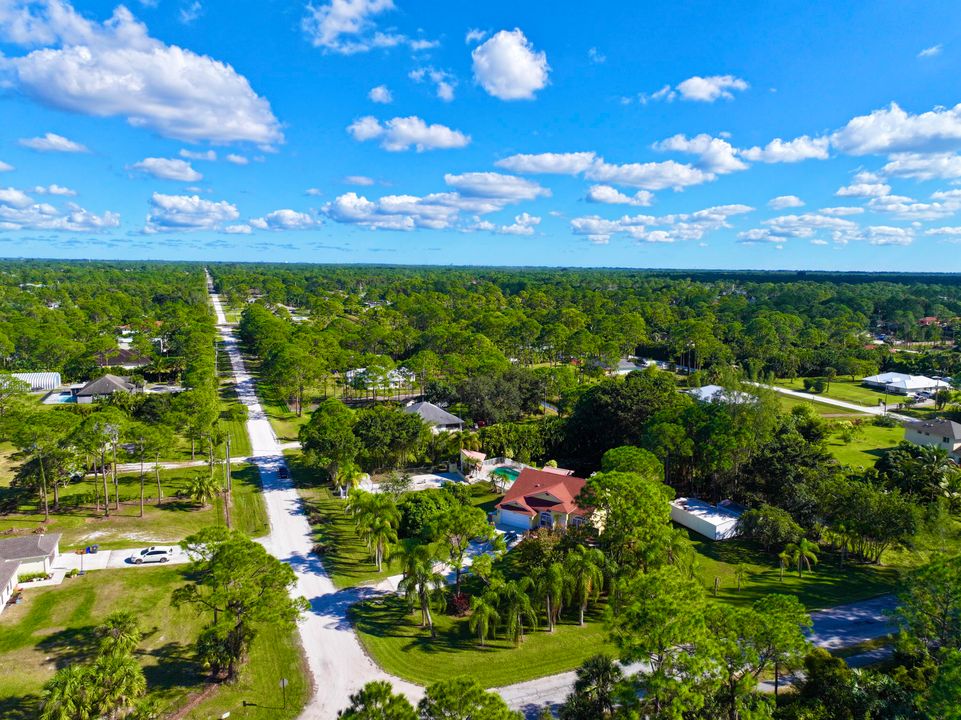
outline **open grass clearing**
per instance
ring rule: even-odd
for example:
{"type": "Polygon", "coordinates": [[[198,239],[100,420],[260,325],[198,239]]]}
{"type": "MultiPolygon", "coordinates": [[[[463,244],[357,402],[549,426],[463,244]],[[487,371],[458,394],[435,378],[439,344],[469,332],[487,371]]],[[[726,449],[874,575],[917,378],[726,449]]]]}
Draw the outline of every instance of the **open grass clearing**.
{"type": "Polygon", "coordinates": [[[420,628],[420,612],[411,614],[405,600],[395,595],[354,605],[351,616],[365,649],[382,668],[407,680],[424,684],[460,675],[469,675],[485,687],[502,686],[570,670],[577,667],[591,656],[601,652],[613,653],[613,647],[606,639],[602,621],[603,611],[600,607],[592,609],[585,627],[578,626],[576,620],[568,618],[551,634],[545,630],[528,631],[519,647],[500,636],[487,642],[487,647],[480,647],[475,634],[470,632],[467,619],[435,612],[437,638],[431,639],[428,630],[420,628]]]}
{"type": "Polygon", "coordinates": [[[813,397],[809,400],[778,393],[777,398],[783,411],[789,412],[795,407],[803,405],[813,408],[821,416],[834,418],[855,417],[871,417],[870,415],[841,407],[818,401],[816,397],[813,397]]]}
{"type": "MultiPolygon", "coordinates": [[[[158,506],[156,502],[157,490],[154,473],[147,471],[145,488],[146,505],[144,518],[139,517],[139,474],[119,475],[121,506],[119,512],[112,508],[109,518],[96,511],[94,505],[94,486],[92,478],[61,488],[61,511],[51,513],[51,521],[44,526],[42,512],[34,497],[29,497],[16,513],[0,515],[0,531],[31,532],[42,526],[49,532],[62,532],[61,549],[68,550],[99,543],[104,549],[124,548],[139,544],[173,543],[207,526],[225,523],[223,500],[218,496],[211,505],[201,509],[189,500],[176,496],[184,491],[187,482],[193,474],[207,472],[206,467],[177,470],[164,470],[160,472],[164,501],[158,506]]],[[[253,464],[232,467],[232,526],[252,536],[261,536],[270,531],[260,488],[259,472],[253,464]]],[[[113,498],[113,487],[108,475],[108,486],[113,498]]],[[[0,488],[0,497],[12,490],[0,488]]]]}
{"type": "Polygon", "coordinates": [[[812,572],[805,571],[800,578],[795,569],[785,568],[782,579],[776,552],[767,553],[753,542],[742,540],[710,541],[690,531],[689,535],[699,556],[699,575],[709,595],[713,596],[714,579],[719,578],[718,600],[739,604],[748,604],[768,594],[778,593],[794,595],[810,610],[836,606],[870,598],[890,592],[895,589],[898,573],[897,567],[860,565],[849,562],[841,568],[838,557],[824,550],[819,553],[819,561],[812,572]],[[747,571],[739,592],[737,588],[736,569],[739,564],[743,564],[747,571]]]}
{"type": "MultiPolygon", "coordinates": [[[[149,692],[168,714],[183,706],[191,695],[204,688],[203,670],[193,657],[193,644],[205,620],[189,608],[176,609],[170,605],[171,592],[183,582],[183,568],[143,568],[135,570],[103,570],[67,580],[60,586],[27,590],[23,604],[8,607],[0,616],[0,716],[8,720],[34,719],[42,686],[62,666],[85,659],[90,654],[94,628],[113,610],[130,609],[138,618],[146,635],[137,652],[145,673],[149,692]]],[[[232,717],[253,720],[295,717],[309,695],[309,681],[304,670],[296,633],[265,628],[256,640],[238,683],[217,688],[212,696],[185,716],[194,720],[204,720],[230,712],[232,717]],[[289,679],[287,711],[283,711],[278,683],[283,676],[289,679]],[[255,700],[259,707],[241,708],[242,699],[255,700]]]]}
{"type": "Polygon", "coordinates": [[[904,440],[905,430],[901,425],[892,428],[877,426],[867,421],[862,424],[860,434],[849,442],[845,443],[835,435],[829,438],[825,444],[827,450],[843,465],[855,468],[871,468],[884,453],[897,445],[904,440]]]}
{"type": "MultiPolygon", "coordinates": [[[[905,397],[877,391],[861,385],[860,381],[845,378],[833,380],[824,392],[816,394],[811,393],[812,398],[825,397],[843,401],[867,407],[876,407],[886,399],[891,409],[896,404],[904,401],[905,397]]],[[[779,379],[774,382],[778,386],[805,393],[802,377],[793,379],[779,379]]]]}

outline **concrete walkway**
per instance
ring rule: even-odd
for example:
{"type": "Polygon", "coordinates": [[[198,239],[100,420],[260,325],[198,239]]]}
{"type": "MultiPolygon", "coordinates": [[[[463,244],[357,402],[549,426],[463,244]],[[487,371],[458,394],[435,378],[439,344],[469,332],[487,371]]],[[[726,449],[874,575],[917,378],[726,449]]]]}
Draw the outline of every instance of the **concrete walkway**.
{"type": "Polygon", "coordinates": [[[878,416],[886,415],[902,422],[914,422],[914,418],[891,412],[884,412],[880,406],[864,406],[849,402],[819,395],[815,397],[808,393],[789,389],[777,386],[758,383],[747,383],[761,387],[792,397],[842,408],[865,414],[878,416]]]}
{"type": "Polygon", "coordinates": [[[282,450],[257,396],[253,379],[246,369],[233,328],[227,324],[220,299],[211,289],[210,295],[222,339],[231,364],[238,397],[248,408],[247,428],[253,452],[251,460],[259,469],[271,532],[264,542],[270,552],[293,567],[297,575],[296,593],[307,598],[312,608],[298,625],[308,665],[314,681],[314,694],[301,715],[302,720],[328,720],[349,704],[349,696],[372,680],[389,680],[396,689],[415,701],[423,695],[422,688],[386,674],[366,655],[347,617],[349,606],[374,590],[359,588],[353,593],[337,593],[319,558],[311,553],[312,534],[299,497],[290,480],[279,479],[278,470],[283,463],[282,450]]]}

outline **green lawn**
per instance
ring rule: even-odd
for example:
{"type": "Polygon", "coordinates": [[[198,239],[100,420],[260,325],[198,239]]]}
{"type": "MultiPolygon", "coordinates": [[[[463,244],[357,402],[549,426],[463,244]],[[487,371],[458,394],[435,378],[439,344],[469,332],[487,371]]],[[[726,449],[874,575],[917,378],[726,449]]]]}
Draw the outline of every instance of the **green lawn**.
{"type": "MultiPolygon", "coordinates": [[[[826,391],[816,395],[812,393],[812,397],[827,397],[868,407],[877,407],[880,401],[885,400],[885,394],[861,385],[859,381],[852,381],[848,379],[836,379],[830,383],[830,388],[826,391]]],[[[804,392],[803,378],[781,379],[774,382],[778,386],[797,391],[804,392]]],[[[887,399],[890,407],[904,399],[899,396],[888,394],[887,399]]]]}
{"type": "Polygon", "coordinates": [[[881,427],[865,422],[862,426],[862,434],[845,445],[836,435],[826,442],[826,448],[841,464],[855,468],[861,467],[866,468],[873,467],[876,461],[889,449],[894,447],[904,439],[905,429],[900,426],[892,428],[881,427]]]}
{"type": "MultiPolygon", "coordinates": [[[[160,471],[165,501],[157,507],[155,500],[157,493],[153,474],[148,472],[145,493],[147,502],[144,518],[139,517],[139,474],[119,476],[121,508],[105,518],[93,509],[93,482],[89,479],[61,490],[62,511],[52,515],[45,531],[63,533],[61,548],[68,550],[96,543],[105,548],[124,548],[140,544],[176,542],[206,526],[225,523],[222,501],[219,497],[208,508],[198,508],[190,501],[175,497],[194,472],[206,472],[206,467],[160,471]]],[[[232,526],[256,537],[264,535],[269,531],[257,468],[251,465],[235,466],[232,470],[233,485],[232,512],[232,526]]],[[[30,532],[41,526],[43,519],[35,500],[31,497],[30,504],[20,507],[18,512],[0,516],[0,532],[12,529],[30,532]]],[[[0,486],[0,497],[9,489],[0,486]]],[[[113,489],[108,477],[112,498],[113,489]]]]}
{"type": "Polygon", "coordinates": [[[802,405],[811,407],[819,414],[823,416],[833,416],[868,417],[868,415],[844,408],[817,401],[816,396],[809,400],[786,395],[778,393],[777,398],[782,408],[785,412],[789,412],[795,407],[802,405]]]}
{"type": "MultiPolygon", "coordinates": [[[[149,694],[158,700],[166,713],[174,712],[204,687],[202,669],[193,658],[192,646],[204,620],[190,609],[174,609],[170,603],[171,592],[183,582],[183,568],[145,568],[134,570],[105,570],[66,580],[61,586],[25,590],[23,604],[8,607],[0,616],[0,716],[7,720],[25,720],[36,717],[38,699],[43,684],[62,666],[82,659],[90,653],[93,628],[115,609],[129,609],[137,616],[146,635],[137,652],[145,673],[149,694]]],[[[267,628],[257,638],[237,684],[218,687],[210,697],[184,717],[194,720],[206,720],[230,711],[232,719],[261,720],[295,717],[309,695],[309,682],[303,666],[296,632],[288,633],[267,628]],[[288,677],[288,710],[282,712],[278,684],[281,677],[288,677]],[[256,700],[261,707],[241,708],[242,699],[256,700]]]]}
{"type": "MultiPolygon", "coordinates": [[[[248,457],[253,453],[245,421],[240,421],[228,419],[227,412],[231,406],[239,403],[233,384],[223,384],[221,388],[221,415],[220,422],[229,434],[231,441],[231,453],[233,457],[248,457]]],[[[220,446],[217,453],[219,457],[225,457],[224,448],[220,446]]]]}
{"type": "MultiPolygon", "coordinates": [[[[337,588],[351,587],[363,583],[375,582],[400,573],[400,569],[396,562],[388,561],[381,572],[377,571],[364,541],[358,536],[353,521],[344,511],[344,501],[331,492],[319,471],[304,465],[300,451],[288,451],[285,455],[292,477],[305,504],[314,534],[314,541],[327,549],[322,559],[332,581],[337,588]]],[[[500,498],[499,494],[486,493],[472,498],[473,504],[489,512],[500,498]]]]}
{"type": "Polygon", "coordinates": [[[720,578],[718,600],[739,604],[750,603],[767,594],[780,593],[794,595],[810,610],[845,604],[891,592],[895,586],[898,572],[896,568],[856,565],[850,564],[839,568],[838,558],[823,550],[813,572],[805,572],[800,578],[796,571],[785,570],[782,581],[776,553],[767,554],[752,542],[740,540],[712,542],[692,532],[689,535],[699,555],[700,579],[711,594],[715,577],[720,578]],[[740,591],[737,590],[735,570],[739,562],[747,565],[747,576],[740,591]]]}
{"type": "Polygon", "coordinates": [[[584,628],[577,626],[576,619],[566,618],[553,634],[543,629],[528,633],[519,648],[501,637],[488,641],[488,647],[480,647],[465,618],[455,618],[440,612],[434,614],[438,637],[432,640],[428,632],[420,627],[420,613],[409,614],[406,602],[394,595],[354,605],[352,615],[360,640],[369,654],[382,668],[407,680],[424,684],[458,675],[469,675],[485,687],[501,686],[570,670],[580,665],[590,656],[605,651],[613,653],[613,647],[606,641],[600,608],[590,614],[588,623],[584,628]]]}

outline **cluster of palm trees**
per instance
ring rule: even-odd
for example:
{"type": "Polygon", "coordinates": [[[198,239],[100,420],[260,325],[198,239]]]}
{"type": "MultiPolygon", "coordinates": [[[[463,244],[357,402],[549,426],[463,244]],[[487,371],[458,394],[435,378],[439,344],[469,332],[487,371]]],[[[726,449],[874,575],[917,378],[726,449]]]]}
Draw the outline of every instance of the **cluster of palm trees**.
{"type": "Polygon", "coordinates": [[[476,635],[481,646],[500,628],[504,637],[519,645],[523,641],[525,628],[536,629],[542,617],[545,619],[548,631],[553,632],[565,607],[577,608],[579,625],[584,626],[586,612],[591,602],[597,601],[604,586],[606,559],[601,550],[583,545],[575,545],[562,560],[534,568],[530,576],[507,581],[496,570],[484,579],[487,584],[486,591],[471,598],[469,627],[476,635]]]}
{"type": "Polygon", "coordinates": [[[796,567],[799,577],[803,577],[803,570],[813,571],[813,565],[817,564],[819,547],[817,543],[803,537],[797,542],[788,543],[785,548],[778,556],[780,563],[780,579],[783,580],[784,568],[792,566],[796,567]]]}
{"type": "Polygon", "coordinates": [[[135,711],[144,717],[154,716],[140,699],[146,694],[146,682],[143,671],[134,653],[142,638],[142,633],[131,611],[118,611],[108,616],[103,624],[96,629],[98,645],[94,659],[87,663],[72,663],[60,669],[46,685],[39,715],[40,720],[91,720],[95,718],[112,718],[127,717],[135,711]]]}
{"type": "Polygon", "coordinates": [[[358,534],[365,542],[378,571],[382,571],[383,563],[390,558],[391,552],[398,540],[397,530],[401,516],[393,497],[385,493],[372,493],[353,489],[348,496],[346,507],[347,512],[353,517],[358,534]]]}

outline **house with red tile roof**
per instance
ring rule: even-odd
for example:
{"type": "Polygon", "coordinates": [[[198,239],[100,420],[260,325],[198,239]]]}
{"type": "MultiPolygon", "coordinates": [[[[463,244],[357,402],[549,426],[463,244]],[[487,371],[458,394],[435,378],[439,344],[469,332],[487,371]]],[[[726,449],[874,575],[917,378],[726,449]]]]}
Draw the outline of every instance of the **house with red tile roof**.
{"type": "Polygon", "coordinates": [[[502,500],[497,505],[497,523],[504,526],[526,530],[540,527],[555,528],[565,528],[582,524],[587,514],[576,502],[576,498],[583,488],[586,480],[574,476],[525,467],[518,476],[502,500]]]}

